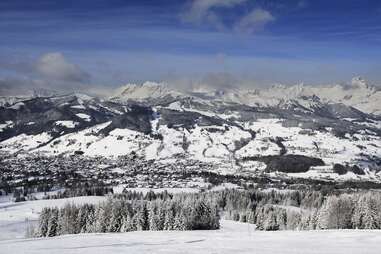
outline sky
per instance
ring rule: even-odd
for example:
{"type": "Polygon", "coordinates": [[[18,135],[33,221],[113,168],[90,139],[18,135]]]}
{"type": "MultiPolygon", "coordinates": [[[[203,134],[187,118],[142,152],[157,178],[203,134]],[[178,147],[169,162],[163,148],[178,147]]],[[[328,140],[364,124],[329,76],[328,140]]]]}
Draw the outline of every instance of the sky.
{"type": "Polygon", "coordinates": [[[243,84],[247,86],[269,85],[276,83],[293,84],[302,82],[310,84],[325,84],[348,81],[354,76],[362,76],[375,84],[381,84],[381,1],[375,0],[187,0],[135,0],[0,0],[0,94],[18,88],[41,87],[56,89],[92,89],[97,92],[131,82],[142,82],[146,80],[161,81],[187,86],[196,80],[212,83],[216,86],[243,84]]]}

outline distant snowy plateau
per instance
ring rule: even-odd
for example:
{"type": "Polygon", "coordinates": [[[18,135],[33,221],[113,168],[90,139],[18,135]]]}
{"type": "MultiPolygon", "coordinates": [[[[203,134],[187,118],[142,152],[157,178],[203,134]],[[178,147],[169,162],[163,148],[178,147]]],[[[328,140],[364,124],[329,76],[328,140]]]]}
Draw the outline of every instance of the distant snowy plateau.
{"type": "Polygon", "coordinates": [[[0,97],[0,152],[21,156],[26,154],[96,156],[115,157],[122,155],[130,155],[164,164],[201,162],[210,164],[215,172],[226,174],[240,172],[256,175],[261,175],[320,179],[381,181],[381,90],[369,85],[362,78],[354,78],[350,85],[338,85],[321,87],[300,85],[294,86],[276,86],[255,90],[233,89],[216,90],[200,87],[189,92],[178,91],[168,88],[165,84],[149,82],[138,85],[129,84],[120,88],[115,95],[107,99],[99,99],[82,94],[24,97],[0,97]]]}

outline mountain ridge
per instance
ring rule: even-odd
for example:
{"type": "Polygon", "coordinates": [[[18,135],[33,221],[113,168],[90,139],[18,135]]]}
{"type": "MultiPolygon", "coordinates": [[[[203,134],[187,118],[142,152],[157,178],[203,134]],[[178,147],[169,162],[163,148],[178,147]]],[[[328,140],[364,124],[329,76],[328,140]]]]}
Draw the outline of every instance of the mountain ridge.
{"type": "Polygon", "coordinates": [[[343,84],[338,84],[327,86],[308,86],[303,83],[291,86],[279,85],[275,85],[268,88],[256,88],[252,89],[236,88],[226,88],[222,89],[204,88],[196,87],[187,91],[180,91],[172,88],[166,83],[145,82],[140,85],[132,84],[125,85],[117,90],[114,96],[108,98],[119,102],[128,101],[135,101],[140,102],[149,99],[151,103],[158,103],[165,99],[172,98],[177,98],[194,97],[196,98],[243,104],[250,106],[265,107],[272,107],[288,103],[290,101],[305,102],[306,97],[318,99],[324,103],[342,103],[360,110],[366,113],[380,115],[381,113],[381,107],[379,101],[381,101],[381,91],[360,77],[354,77],[349,85],[343,84]]]}
{"type": "MultiPolygon", "coordinates": [[[[245,95],[241,90],[233,90],[239,94],[225,92],[215,93],[186,93],[174,92],[162,84],[150,82],[142,85],[130,85],[122,91],[124,96],[102,99],[79,93],[74,93],[44,97],[21,98],[13,103],[0,106],[0,151],[13,155],[31,154],[51,156],[80,154],[91,157],[102,156],[106,157],[131,156],[164,164],[179,163],[185,164],[200,163],[211,164],[210,168],[219,173],[231,173],[238,172],[246,174],[277,176],[315,178],[320,179],[349,179],[381,181],[381,116],[367,113],[342,102],[326,101],[315,95],[308,95],[304,92],[305,86],[300,85],[294,88],[278,87],[278,99],[262,104],[255,101],[248,103],[241,103],[239,99],[245,95]],[[283,89],[290,89],[289,93],[280,99],[283,89]]],[[[250,93],[247,98],[264,95],[259,91],[250,93]]],[[[368,87],[361,83],[356,85],[367,91],[368,87]]]]}

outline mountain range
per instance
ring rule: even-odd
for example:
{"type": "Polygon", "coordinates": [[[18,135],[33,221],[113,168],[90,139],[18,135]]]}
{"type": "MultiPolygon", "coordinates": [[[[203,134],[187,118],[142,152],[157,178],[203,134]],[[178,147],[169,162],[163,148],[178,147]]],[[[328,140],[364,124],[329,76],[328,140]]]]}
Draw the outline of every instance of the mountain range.
{"type": "Polygon", "coordinates": [[[381,181],[381,90],[368,84],[364,79],[357,77],[349,85],[313,86],[300,85],[290,86],[279,85],[260,89],[241,89],[235,88],[215,89],[199,86],[188,91],[172,89],[164,83],[146,82],[142,84],[128,84],[116,90],[113,96],[106,98],[98,98],[79,93],[65,94],[38,94],[28,97],[2,97],[0,105],[0,151],[20,156],[24,154],[62,155],[101,156],[111,157],[124,156],[136,156],[145,160],[153,160],[165,164],[181,161],[188,163],[202,162],[211,164],[215,172],[224,173],[243,172],[249,174],[281,175],[287,177],[294,177],[343,180],[347,179],[381,181]]]}
{"type": "Polygon", "coordinates": [[[128,84],[117,89],[115,95],[111,97],[113,100],[124,101],[144,101],[156,99],[164,99],[170,97],[176,98],[180,97],[184,98],[189,96],[209,100],[214,100],[242,104],[257,107],[286,107],[291,103],[299,103],[303,106],[310,107],[319,103],[341,103],[347,106],[353,107],[365,113],[380,115],[381,113],[380,105],[381,95],[381,91],[378,87],[370,85],[362,77],[354,77],[350,84],[339,84],[327,86],[307,86],[303,84],[293,85],[295,86],[275,85],[267,88],[257,89],[245,89],[235,88],[213,89],[209,87],[200,85],[194,87],[188,91],[178,91],[171,89],[164,83],[146,82],[140,85],[132,84],[128,84]]]}

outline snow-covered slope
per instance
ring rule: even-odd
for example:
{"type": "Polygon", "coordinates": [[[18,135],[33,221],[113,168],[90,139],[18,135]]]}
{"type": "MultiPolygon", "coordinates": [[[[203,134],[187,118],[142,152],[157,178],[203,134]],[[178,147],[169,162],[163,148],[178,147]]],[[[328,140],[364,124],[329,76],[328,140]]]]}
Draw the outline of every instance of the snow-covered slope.
{"type": "Polygon", "coordinates": [[[32,240],[26,239],[0,241],[0,253],[26,253],[35,254],[54,253],[58,254],[63,253],[102,253],[106,254],[117,253],[183,253],[195,253],[199,254],[206,253],[247,253],[276,254],[301,253],[308,254],[317,253],[336,254],[361,253],[374,254],[379,253],[379,244],[381,240],[381,232],[377,230],[366,231],[360,230],[353,230],[305,231],[275,231],[271,232],[255,231],[253,225],[229,221],[222,221],[221,229],[208,231],[166,231],[162,232],[146,231],[124,233],[67,235],[58,237],[32,240]]]}
{"type": "Polygon", "coordinates": [[[35,223],[43,207],[61,207],[68,203],[79,204],[88,203],[95,204],[104,201],[106,197],[85,196],[61,199],[39,200],[16,203],[4,200],[8,197],[0,197],[0,253],[9,254],[28,253],[32,254],[69,253],[102,253],[106,254],[117,253],[212,253],[252,253],[275,254],[302,253],[307,254],[319,253],[336,254],[361,253],[374,254],[379,253],[379,247],[381,239],[381,230],[327,230],[321,231],[317,230],[311,231],[255,231],[255,225],[225,220],[221,220],[221,228],[217,230],[187,231],[139,231],[124,233],[106,233],[65,235],[56,237],[31,239],[25,238],[25,234],[27,226],[35,223]]]}

